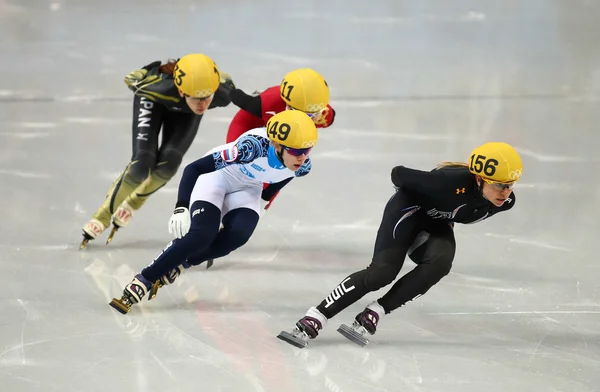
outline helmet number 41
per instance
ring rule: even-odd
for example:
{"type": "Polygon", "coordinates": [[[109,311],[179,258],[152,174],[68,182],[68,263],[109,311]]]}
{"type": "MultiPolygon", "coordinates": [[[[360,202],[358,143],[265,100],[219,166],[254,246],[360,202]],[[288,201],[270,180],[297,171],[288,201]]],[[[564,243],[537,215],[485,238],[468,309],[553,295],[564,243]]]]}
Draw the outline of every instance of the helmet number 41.
{"type": "Polygon", "coordinates": [[[470,160],[470,169],[475,172],[480,174],[483,172],[484,175],[489,177],[494,175],[496,171],[496,167],[497,167],[499,163],[496,159],[490,158],[486,158],[486,156],[473,154],[470,160]]]}

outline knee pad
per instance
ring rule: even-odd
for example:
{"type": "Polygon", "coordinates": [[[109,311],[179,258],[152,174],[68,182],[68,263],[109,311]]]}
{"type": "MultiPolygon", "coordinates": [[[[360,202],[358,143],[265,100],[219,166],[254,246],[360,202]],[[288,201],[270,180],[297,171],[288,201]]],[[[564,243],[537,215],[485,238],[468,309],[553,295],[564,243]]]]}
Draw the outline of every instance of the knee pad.
{"type": "Polygon", "coordinates": [[[154,174],[165,180],[169,180],[176,174],[178,169],[181,164],[183,157],[181,153],[175,150],[171,149],[163,152],[160,155],[154,171],[154,174]]]}
{"type": "Polygon", "coordinates": [[[124,181],[130,184],[138,185],[142,183],[148,176],[154,167],[156,163],[156,159],[155,155],[149,152],[145,151],[140,151],[134,156],[124,177],[124,181]]]}
{"type": "Polygon", "coordinates": [[[371,265],[366,269],[365,286],[371,291],[379,290],[381,288],[393,282],[402,268],[404,254],[394,249],[389,249],[376,254],[371,265]]]}

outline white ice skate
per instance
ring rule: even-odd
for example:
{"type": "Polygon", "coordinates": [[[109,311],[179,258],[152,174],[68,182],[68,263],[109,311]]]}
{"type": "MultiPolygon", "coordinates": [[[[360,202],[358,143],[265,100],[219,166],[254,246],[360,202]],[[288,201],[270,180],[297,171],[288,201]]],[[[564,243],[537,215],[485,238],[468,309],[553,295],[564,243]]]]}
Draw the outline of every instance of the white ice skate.
{"type": "Polygon", "coordinates": [[[125,288],[120,299],[115,298],[108,304],[111,306],[122,314],[126,314],[130,311],[133,304],[139,303],[148,292],[152,285],[149,281],[140,274],[137,274],[134,278],[125,288]]]}
{"type": "Polygon", "coordinates": [[[90,240],[94,239],[103,232],[107,228],[99,220],[95,219],[91,219],[83,228],[83,237],[84,237],[80,246],[80,250],[84,248],[90,240]]]}
{"type": "Polygon", "coordinates": [[[118,229],[122,227],[126,227],[130,222],[134,214],[134,210],[125,200],[117,209],[113,215],[113,227],[110,233],[106,243],[107,244],[111,242],[115,233],[116,233],[118,229]]]}

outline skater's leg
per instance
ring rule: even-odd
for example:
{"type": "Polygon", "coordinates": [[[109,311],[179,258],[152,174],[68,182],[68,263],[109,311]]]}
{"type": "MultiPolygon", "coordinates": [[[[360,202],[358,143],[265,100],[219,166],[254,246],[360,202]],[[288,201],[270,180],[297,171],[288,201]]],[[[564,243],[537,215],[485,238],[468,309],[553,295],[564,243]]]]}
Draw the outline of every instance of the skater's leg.
{"type": "Polygon", "coordinates": [[[426,240],[423,244],[419,246],[410,254],[410,258],[418,265],[410,272],[397,281],[387,293],[377,301],[383,308],[386,314],[402,306],[408,302],[424,294],[450,272],[455,253],[456,246],[453,231],[449,226],[445,225],[429,232],[420,233],[419,237],[426,236],[426,240]]]}
{"type": "Polygon", "coordinates": [[[142,270],[141,275],[150,282],[153,283],[166,273],[174,269],[184,262],[190,255],[208,248],[217,235],[219,228],[221,212],[217,206],[205,201],[197,201],[192,204],[190,211],[203,210],[202,213],[197,214],[191,218],[191,225],[190,230],[183,238],[174,240],[169,243],[157,258],[155,258],[152,264],[142,270]]]}
{"type": "Polygon", "coordinates": [[[304,317],[296,323],[296,329],[294,333],[283,332],[278,337],[299,347],[306,345],[306,339],[316,337],[320,329],[325,326],[327,321],[371,291],[375,291],[387,285],[393,281],[402,267],[406,253],[418,232],[423,219],[423,215],[419,208],[411,205],[410,201],[400,190],[387,203],[377,235],[372,262],[366,269],[354,273],[344,279],[318,306],[310,308],[304,317]]]}
{"type": "Polygon", "coordinates": [[[162,142],[158,154],[157,163],[154,169],[145,181],[128,196],[124,204],[134,210],[139,210],[149,197],[163,186],[176,174],[184,156],[189,149],[197,133],[202,117],[201,116],[185,113],[167,112],[165,116],[162,134],[162,142]]]}
{"type": "Polygon", "coordinates": [[[111,186],[102,204],[94,214],[91,221],[83,227],[83,231],[91,240],[109,226],[111,217],[119,206],[148,176],[155,165],[158,147],[158,138],[165,108],[143,97],[134,96],[132,131],[132,146],[133,152],[131,161],[111,186]]]}
{"type": "Polygon", "coordinates": [[[262,190],[262,185],[257,184],[254,186],[225,195],[223,203],[223,224],[220,232],[215,242],[215,248],[207,250],[208,253],[194,255],[187,263],[197,265],[207,261],[211,264],[215,258],[222,257],[246,243],[252,234],[258,222],[260,214],[260,197],[262,190]]]}
{"type": "Polygon", "coordinates": [[[383,216],[377,235],[371,264],[365,269],[354,273],[347,277],[316,307],[328,320],[370,292],[376,291],[393,282],[400,271],[403,265],[407,250],[415,238],[422,219],[422,213],[415,207],[411,206],[409,201],[401,192],[397,192],[386,205],[383,216]]]}
{"type": "Polygon", "coordinates": [[[124,314],[130,311],[132,305],[139,302],[150,291],[151,297],[156,294],[155,288],[160,278],[174,270],[191,254],[196,250],[208,247],[215,237],[219,227],[221,211],[215,205],[205,201],[195,201],[192,205],[192,209],[202,209],[203,212],[192,217],[190,231],[182,238],[171,241],[151,264],[145,268],[126,286],[120,299],[114,298],[109,304],[114,308],[124,314]]]}
{"type": "Polygon", "coordinates": [[[259,217],[258,213],[252,209],[246,208],[239,208],[228,212],[222,219],[224,227],[218,234],[208,249],[189,258],[187,263],[192,266],[198,265],[208,260],[223,257],[244,245],[249,239],[253,233],[258,223],[259,217]]]}

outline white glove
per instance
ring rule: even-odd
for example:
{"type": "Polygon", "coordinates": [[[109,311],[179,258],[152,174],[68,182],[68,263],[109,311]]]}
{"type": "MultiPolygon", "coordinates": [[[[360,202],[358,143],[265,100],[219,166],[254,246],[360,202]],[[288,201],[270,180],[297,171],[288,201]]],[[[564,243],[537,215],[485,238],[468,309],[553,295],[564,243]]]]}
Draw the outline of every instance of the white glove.
{"type": "Polygon", "coordinates": [[[187,207],[179,207],[174,210],[174,212],[169,221],[169,233],[176,238],[182,238],[187,234],[190,229],[191,221],[190,213],[187,207]]]}

